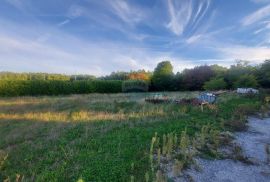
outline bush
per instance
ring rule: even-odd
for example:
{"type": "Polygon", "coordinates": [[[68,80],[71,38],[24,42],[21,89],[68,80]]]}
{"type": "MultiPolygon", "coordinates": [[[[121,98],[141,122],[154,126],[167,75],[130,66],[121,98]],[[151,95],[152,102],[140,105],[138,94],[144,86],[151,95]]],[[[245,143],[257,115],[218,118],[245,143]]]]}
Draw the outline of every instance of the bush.
{"type": "Polygon", "coordinates": [[[127,80],[129,81],[124,81],[122,84],[122,91],[125,92],[147,92],[148,90],[148,83],[144,81],[140,80],[127,80]]]}
{"type": "Polygon", "coordinates": [[[57,95],[76,94],[99,93],[117,93],[121,92],[122,81],[86,81],[88,80],[80,81],[72,81],[50,80],[27,80],[29,81],[21,80],[0,80],[0,96],[23,96],[30,95],[28,96],[45,95],[57,95]]]}
{"type": "Polygon", "coordinates": [[[215,90],[226,89],[227,85],[223,78],[212,78],[214,79],[209,80],[211,81],[205,82],[204,87],[205,90],[215,90]]]}

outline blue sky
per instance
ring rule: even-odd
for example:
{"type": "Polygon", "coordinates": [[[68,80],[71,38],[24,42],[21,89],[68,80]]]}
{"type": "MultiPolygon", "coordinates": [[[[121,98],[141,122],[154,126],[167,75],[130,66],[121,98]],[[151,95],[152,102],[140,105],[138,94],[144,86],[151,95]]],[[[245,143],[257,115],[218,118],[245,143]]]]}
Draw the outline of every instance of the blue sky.
{"type": "Polygon", "coordinates": [[[45,0],[0,0],[0,71],[35,72],[43,72],[73,74],[92,74],[98,76],[119,70],[126,71],[141,69],[153,70],[157,63],[163,60],[169,60],[173,63],[175,72],[201,64],[219,64],[225,66],[233,64],[236,59],[244,59],[256,64],[270,58],[270,0],[45,0]]]}

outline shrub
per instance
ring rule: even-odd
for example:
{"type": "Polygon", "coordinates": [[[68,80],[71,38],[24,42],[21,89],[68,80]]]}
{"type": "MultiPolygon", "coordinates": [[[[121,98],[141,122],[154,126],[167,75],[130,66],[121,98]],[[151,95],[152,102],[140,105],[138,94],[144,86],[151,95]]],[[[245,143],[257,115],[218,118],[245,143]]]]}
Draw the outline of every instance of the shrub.
{"type": "Polygon", "coordinates": [[[144,81],[140,80],[127,80],[129,81],[124,81],[122,84],[122,91],[125,92],[147,92],[148,90],[148,83],[144,81]]]}
{"type": "Polygon", "coordinates": [[[205,90],[215,90],[226,89],[227,85],[223,78],[212,78],[214,79],[209,80],[211,81],[205,82],[204,87],[205,90]]]}

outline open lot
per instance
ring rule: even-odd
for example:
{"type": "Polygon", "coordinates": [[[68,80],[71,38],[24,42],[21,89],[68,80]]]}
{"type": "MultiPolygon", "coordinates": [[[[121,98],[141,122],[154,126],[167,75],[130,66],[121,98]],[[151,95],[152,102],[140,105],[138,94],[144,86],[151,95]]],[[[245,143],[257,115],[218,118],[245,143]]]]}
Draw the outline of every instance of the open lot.
{"type": "MultiPolygon", "coordinates": [[[[151,139],[156,132],[160,135],[171,132],[180,133],[186,129],[189,136],[201,130],[202,126],[209,124],[213,129],[224,130],[223,123],[232,117],[233,112],[240,106],[244,105],[259,110],[261,103],[258,97],[248,98],[240,97],[232,93],[222,95],[218,99],[217,110],[206,109],[202,112],[200,108],[187,105],[165,104],[152,104],[143,102],[148,93],[137,93],[135,94],[99,94],[47,97],[24,97],[0,98],[0,181],[7,179],[14,180],[19,176],[26,181],[76,181],[80,179],[87,181],[129,181],[131,175],[135,177],[136,181],[144,181],[144,175],[149,169],[149,150],[151,139]]],[[[170,92],[166,95],[172,98],[189,98],[197,96],[198,92],[170,92]]]]}

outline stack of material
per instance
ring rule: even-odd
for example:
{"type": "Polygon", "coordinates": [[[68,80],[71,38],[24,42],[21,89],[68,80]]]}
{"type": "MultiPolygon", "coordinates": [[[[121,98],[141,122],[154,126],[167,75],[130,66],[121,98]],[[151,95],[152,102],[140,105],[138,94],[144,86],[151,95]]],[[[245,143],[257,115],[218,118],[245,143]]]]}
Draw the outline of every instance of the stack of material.
{"type": "Polygon", "coordinates": [[[202,101],[197,98],[192,98],[190,99],[185,99],[175,100],[175,103],[178,104],[185,105],[189,105],[198,106],[202,104],[202,101]]]}
{"type": "Polygon", "coordinates": [[[145,99],[146,102],[155,103],[153,104],[162,103],[167,103],[171,101],[169,99],[166,95],[162,94],[153,94],[155,95],[150,95],[149,97],[145,99]]]}
{"type": "Polygon", "coordinates": [[[250,88],[237,88],[237,93],[240,94],[257,94],[260,92],[256,89],[250,88]]]}

